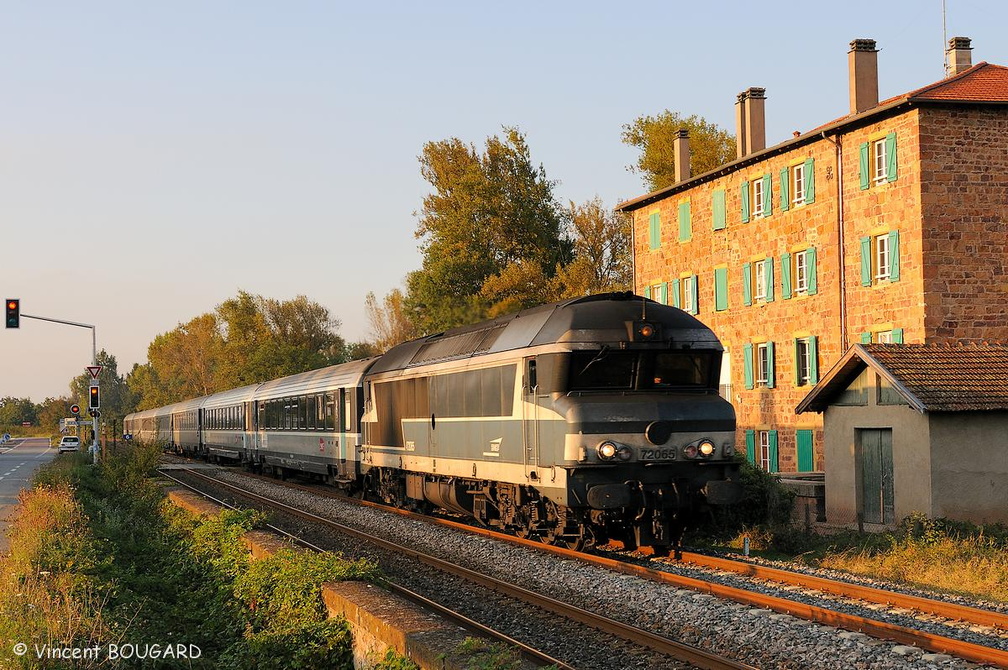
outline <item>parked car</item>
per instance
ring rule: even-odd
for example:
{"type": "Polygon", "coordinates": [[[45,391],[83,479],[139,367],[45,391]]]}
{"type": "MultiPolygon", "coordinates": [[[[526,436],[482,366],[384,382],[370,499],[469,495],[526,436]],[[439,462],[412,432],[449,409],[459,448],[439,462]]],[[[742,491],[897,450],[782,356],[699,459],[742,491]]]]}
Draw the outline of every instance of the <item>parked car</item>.
{"type": "Polygon", "coordinates": [[[58,449],[58,453],[61,453],[74,451],[78,451],[80,447],[80,439],[76,436],[62,436],[58,449]]]}

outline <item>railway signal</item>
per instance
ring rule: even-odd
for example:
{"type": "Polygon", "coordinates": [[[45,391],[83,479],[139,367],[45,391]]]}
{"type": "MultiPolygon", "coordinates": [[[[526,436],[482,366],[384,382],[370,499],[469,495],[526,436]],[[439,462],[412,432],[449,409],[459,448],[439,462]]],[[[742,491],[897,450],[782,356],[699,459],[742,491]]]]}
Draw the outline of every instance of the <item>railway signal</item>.
{"type": "MultiPolygon", "coordinates": [[[[100,409],[100,388],[96,385],[89,387],[89,410],[96,410],[100,409]]],[[[92,416],[96,413],[92,412],[92,416]]]]}
{"type": "Polygon", "coordinates": [[[19,328],[20,322],[20,300],[16,299],[8,298],[5,303],[6,313],[6,328],[19,328]]]}
{"type": "Polygon", "coordinates": [[[75,416],[79,416],[80,412],[80,406],[76,404],[73,404],[70,409],[72,414],[75,416]]]}

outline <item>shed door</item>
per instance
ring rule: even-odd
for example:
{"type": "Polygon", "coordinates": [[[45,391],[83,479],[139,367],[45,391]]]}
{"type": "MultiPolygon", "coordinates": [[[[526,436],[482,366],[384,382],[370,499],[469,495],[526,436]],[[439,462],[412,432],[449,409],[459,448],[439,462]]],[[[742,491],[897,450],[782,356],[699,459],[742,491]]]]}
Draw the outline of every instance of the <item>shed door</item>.
{"type": "Polygon", "coordinates": [[[892,429],[857,429],[858,460],[861,471],[860,507],[866,523],[892,523],[894,519],[892,429]]]}

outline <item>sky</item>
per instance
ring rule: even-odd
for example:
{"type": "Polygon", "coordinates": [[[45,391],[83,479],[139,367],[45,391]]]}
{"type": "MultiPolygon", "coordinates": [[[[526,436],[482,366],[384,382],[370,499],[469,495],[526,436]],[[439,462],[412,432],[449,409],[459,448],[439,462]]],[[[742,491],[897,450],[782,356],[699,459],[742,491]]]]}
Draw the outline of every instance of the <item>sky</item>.
{"type": "MultiPolygon", "coordinates": [[[[381,298],[420,265],[415,216],[429,190],[417,161],[425,143],[455,137],[479,147],[508,125],[525,133],[534,162],[543,166],[561,203],[600,197],[608,207],[646,192],[641,176],[628,171],[638,151],[621,143],[621,128],[639,116],[671,110],[703,117],[734,133],[734,96],[752,85],[766,88],[767,146],[848,113],[847,44],[858,37],[878,41],[881,100],[943,78],[943,35],[973,38],[973,60],[1008,65],[1008,3],[992,0],[947,0],[944,32],[941,0],[851,0],[838,4],[767,0],[760,2],[437,2],[264,2],[260,1],[74,2],[0,0],[0,298],[20,298],[23,314],[96,325],[97,345],[116,357],[121,375],[145,360],[151,340],[243,291],[281,300],[304,295],[328,308],[348,342],[371,337],[363,302],[369,290],[381,298]]],[[[0,331],[0,395],[34,399],[68,395],[70,380],[92,362],[91,330],[23,318],[20,329],[0,331]]]]}

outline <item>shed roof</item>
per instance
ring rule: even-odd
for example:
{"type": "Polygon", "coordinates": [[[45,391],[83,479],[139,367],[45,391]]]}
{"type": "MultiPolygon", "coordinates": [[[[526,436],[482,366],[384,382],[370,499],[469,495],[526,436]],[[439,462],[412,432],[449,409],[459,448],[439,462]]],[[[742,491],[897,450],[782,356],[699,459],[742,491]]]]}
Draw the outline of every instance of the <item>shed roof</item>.
{"type": "Polygon", "coordinates": [[[867,367],[873,368],[905,397],[910,406],[922,412],[946,412],[1008,410],[1008,344],[974,343],[957,345],[919,344],[857,344],[852,346],[798,405],[795,412],[822,411],[867,367]]]}

